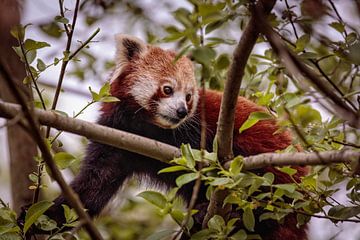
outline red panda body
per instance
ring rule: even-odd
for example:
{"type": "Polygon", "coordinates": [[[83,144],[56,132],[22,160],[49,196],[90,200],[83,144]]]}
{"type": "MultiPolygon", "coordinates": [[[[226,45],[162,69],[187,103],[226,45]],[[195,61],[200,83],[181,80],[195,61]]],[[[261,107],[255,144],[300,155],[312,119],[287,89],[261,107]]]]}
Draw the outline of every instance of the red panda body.
{"type": "MultiPolygon", "coordinates": [[[[207,143],[207,150],[211,151],[212,142],[215,136],[222,94],[211,90],[206,91],[206,95],[202,98],[197,88],[191,61],[184,56],[175,62],[176,53],[144,44],[141,40],[120,34],[117,38],[117,66],[112,78],[111,91],[112,95],[120,99],[120,102],[103,104],[99,124],[141,135],[178,147],[183,143],[188,143],[194,148],[200,148],[200,99],[205,99],[206,103],[207,143]]],[[[89,146],[79,174],[71,184],[92,216],[97,215],[115,194],[126,179],[135,175],[141,176],[146,175],[155,183],[171,187],[175,185],[175,180],[178,174],[157,174],[158,171],[168,165],[144,156],[98,143],[92,142],[89,146]]],[[[233,150],[235,154],[246,156],[283,149],[291,144],[291,136],[287,131],[279,132],[274,120],[261,121],[251,128],[240,134],[238,130],[251,112],[265,110],[245,98],[239,97],[236,109],[233,150]]],[[[283,225],[271,220],[256,223],[256,233],[260,234],[263,239],[284,239],[301,240],[306,239],[305,228],[296,228],[296,219],[295,215],[289,215],[283,225]]],[[[272,171],[276,176],[276,181],[281,183],[291,181],[285,176],[271,167],[262,171],[272,171]]],[[[192,186],[189,184],[181,189],[180,194],[188,201],[191,196],[192,186]]],[[[200,192],[197,207],[207,202],[205,195],[205,186],[200,192]]],[[[55,206],[59,206],[67,201],[61,196],[55,202],[55,206]]],[[[305,169],[298,167],[297,177],[304,175],[305,169]]],[[[61,216],[61,210],[51,209],[61,216]]],[[[57,221],[63,221],[63,217],[57,217],[57,221]]],[[[202,226],[199,221],[197,225],[202,226]]]]}

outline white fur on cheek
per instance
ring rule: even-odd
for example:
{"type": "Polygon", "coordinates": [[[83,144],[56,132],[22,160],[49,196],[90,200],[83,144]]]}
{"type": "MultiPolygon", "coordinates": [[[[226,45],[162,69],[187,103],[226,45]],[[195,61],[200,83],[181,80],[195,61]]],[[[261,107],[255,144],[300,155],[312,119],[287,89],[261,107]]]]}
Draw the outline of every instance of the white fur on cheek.
{"type": "Polygon", "coordinates": [[[157,92],[158,86],[157,82],[151,79],[147,78],[138,78],[134,83],[130,91],[130,93],[138,104],[148,110],[150,109],[149,102],[149,101],[153,95],[157,92]]]}

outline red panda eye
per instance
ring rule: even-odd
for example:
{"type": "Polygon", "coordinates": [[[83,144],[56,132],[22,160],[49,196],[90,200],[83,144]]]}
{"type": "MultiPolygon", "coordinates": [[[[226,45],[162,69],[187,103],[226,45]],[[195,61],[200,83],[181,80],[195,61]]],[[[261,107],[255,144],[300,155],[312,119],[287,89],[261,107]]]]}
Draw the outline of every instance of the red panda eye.
{"type": "Polygon", "coordinates": [[[167,95],[171,95],[173,93],[173,89],[172,88],[168,86],[164,86],[163,88],[163,92],[167,95]]]}
{"type": "Polygon", "coordinates": [[[186,96],[186,100],[188,103],[191,99],[191,94],[187,94],[186,96]]]}

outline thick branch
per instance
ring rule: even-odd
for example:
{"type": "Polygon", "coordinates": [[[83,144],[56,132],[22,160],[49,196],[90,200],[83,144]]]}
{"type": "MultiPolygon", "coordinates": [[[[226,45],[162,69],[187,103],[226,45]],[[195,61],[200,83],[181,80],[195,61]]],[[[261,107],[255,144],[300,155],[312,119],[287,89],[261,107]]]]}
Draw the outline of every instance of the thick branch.
{"type": "MultiPolygon", "coordinates": [[[[38,109],[34,109],[34,114],[42,125],[50,126],[59,130],[68,132],[87,137],[89,139],[98,142],[144,155],[167,163],[175,157],[181,156],[178,148],[147,138],[133,134],[107,127],[81,120],[66,117],[51,111],[46,111],[38,109]]],[[[3,103],[0,102],[0,117],[12,118],[21,112],[21,107],[15,104],[3,103]]]]}
{"type": "MultiPolygon", "coordinates": [[[[219,144],[218,152],[219,158],[225,161],[233,158],[232,145],[235,113],[235,109],[244,72],[248,59],[257,40],[258,36],[261,31],[256,23],[256,18],[253,16],[246,27],[234,52],[232,61],[224,88],[224,92],[219,116],[219,122],[217,130],[218,146],[219,144]]],[[[259,1],[256,7],[261,9],[264,14],[268,14],[275,3],[275,0],[269,1],[259,1]]]]}
{"type": "MultiPolygon", "coordinates": [[[[283,166],[310,165],[324,165],[334,163],[349,163],[353,160],[359,160],[360,156],[360,152],[349,150],[343,150],[341,151],[333,151],[306,153],[302,152],[290,153],[266,153],[248,157],[244,158],[244,170],[257,169],[272,166],[283,166]]],[[[230,162],[225,164],[225,168],[229,168],[230,162]]]]}
{"type": "MultiPolygon", "coordinates": [[[[258,36],[261,31],[256,23],[256,17],[252,16],[242,35],[233,55],[233,59],[230,67],[224,89],[223,99],[222,99],[217,130],[218,151],[218,155],[220,162],[225,162],[234,158],[232,149],[233,145],[233,134],[234,128],[235,110],[242,80],[248,59],[257,40],[258,36]]],[[[216,214],[225,217],[230,210],[230,206],[225,206],[222,209],[222,202],[227,195],[226,191],[215,191],[210,198],[210,202],[208,207],[208,211],[203,221],[203,228],[205,228],[210,218],[216,214]]],[[[272,9],[276,1],[274,0],[270,0],[266,1],[260,1],[254,6],[266,16],[272,9]]]]}
{"type": "MultiPolygon", "coordinates": [[[[33,115],[41,124],[53,127],[59,130],[68,132],[83,136],[98,142],[141,154],[158,160],[163,162],[168,163],[175,157],[181,156],[179,149],[173,146],[140,136],[81,120],[66,117],[50,111],[35,109],[33,115]]],[[[336,163],[347,163],[354,159],[360,157],[360,152],[348,150],[342,151],[330,151],[314,153],[268,153],[260,154],[255,156],[245,157],[243,161],[245,170],[249,170],[263,168],[269,166],[304,165],[316,165],[336,163]],[[321,156],[319,159],[318,154],[321,156]]],[[[21,113],[21,107],[15,104],[0,102],[0,117],[11,119],[21,113]]],[[[226,162],[225,168],[229,167],[230,162],[226,162]]]]}

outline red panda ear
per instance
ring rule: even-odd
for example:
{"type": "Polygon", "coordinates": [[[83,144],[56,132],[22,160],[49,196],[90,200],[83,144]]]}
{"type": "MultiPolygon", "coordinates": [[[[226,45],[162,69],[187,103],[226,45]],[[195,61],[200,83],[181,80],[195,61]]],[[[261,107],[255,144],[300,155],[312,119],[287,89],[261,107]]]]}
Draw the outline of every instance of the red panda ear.
{"type": "Polygon", "coordinates": [[[134,58],[134,56],[145,53],[147,51],[147,47],[145,42],[136,37],[124,34],[118,34],[115,36],[116,44],[116,63],[121,65],[122,64],[129,62],[134,58]]]}

